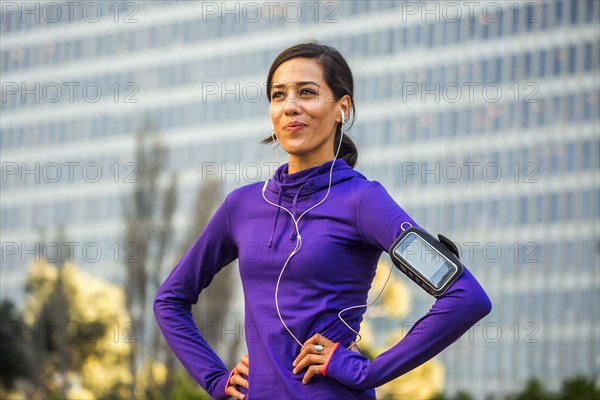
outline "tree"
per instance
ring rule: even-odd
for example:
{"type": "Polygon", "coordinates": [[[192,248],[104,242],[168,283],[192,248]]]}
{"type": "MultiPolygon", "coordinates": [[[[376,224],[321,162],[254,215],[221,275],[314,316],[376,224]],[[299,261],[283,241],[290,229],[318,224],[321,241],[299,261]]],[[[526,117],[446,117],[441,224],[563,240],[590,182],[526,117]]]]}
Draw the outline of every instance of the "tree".
{"type": "Polygon", "coordinates": [[[51,265],[43,259],[30,264],[26,281],[27,295],[24,313],[24,319],[29,331],[35,331],[33,344],[35,361],[40,367],[43,398],[79,399],[88,398],[131,398],[129,387],[132,380],[129,370],[130,343],[137,339],[131,336],[130,319],[125,307],[125,294],[122,288],[82,273],[73,263],[66,263],[60,267],[51,265]]]}
{"type": "Polygon", "coordinates": [[[430,400],[474,400],[474,397],[468,392],[463,390],[459,390],[453,397],[449,397],[443,393],[441,392],[437,393],[437,394],[430,398],[430,400]]]}
{"type": "Polygon", "coordinates": [[[515,395],[514,400],[549,400],[553,398],[553,397],[545,388],[543,384],[539,379],[535,378],[530,378],[526,383],[524,389],[520,392],[515,395]]]}
{"type": "MultiPolygon", "coordinates": [[[[171,397],[171,392],[176,386],[177,367],[175,358],[158,331],[158,327],[151,316],[152,300],[164,277],[164,261],[171,246],[178,246],[177,260],[186,252],[204,228],[215,209],[221,201],[218,182],[210,182],[199,186],[195,207],[192,211],[188,231],[182,243],[173,243],[173,229],[172,220],[177,206],[177,175],[173,173],[166,177],[166,185],[163,179],[167,151],[151,122],[146,122],[136,135],[136,152],[137,182],[128,201],[124,205],[126,228],[125,238],[127,245],[133,244],[136,250],[135,258],[127,266],[126,284],[127,306],[135,326],[143,329],[146,334],[143,342],[138,343],[131,354],[132,391],[139,397],[152,397],[159,391],[163,397],[171,397]],[[151,376],[158,360],[164,361],[166,373],[164,382],[160,383],[151,376]]],[[[232,292],[231,278],[234,272],[233,268],[225,268],[218,275],[193,309],[197,325],[206,320],[219,325],[228,313],[232,292]]],[[[232,363],[236,361],[237,343],[221,344],[217,337],[207,337],[208,344],[227,353],[226,362],[232,363]]]]}
{"type": "MultiPolygon", "coordinates": [[[[540,379],[533,377],[527,380],[522,390],[516,393],[505,396],[505,400],[590,400],[600,398],[600,389],[593,378],[587,377],[583,375],[576,375],[576,376],[564,378],[561,384],[561,388],[559,392],[554,392],[546,390],[543,383],[540,379]]],[[[429,400],[471,400],[475,398],[468,392],[461,390],[451,398],[442,392],[434,396],[429,400]]]]}
{"type": "Polygon", "coordinates": [[[569,400],[588,400],[600,398],[600,389],[593,379],[582,375],[577,375],[572,377],[566,377],[562,380],[560,391],[556,392],[551,392],[546,390],[542,382],[537,378],[531,378],[527,381],[523,390],[513,395],[506,396],[508,400],[569,400]]]}
{"type": "Polygon", "coordinates": [[[163,261],[172,240],[172,218],[177,202],[177,176],[171,173],[167,188],[162,188],[160,179],[166,162],[167,149],[160,141],[158,133],[149,119],[136,134],[136,153],[137,181],[129,199],[124,205],[124,217],[126,225],[125,240],[126,245],[135,247],[135,255],[126,265],[126,278],[127,308],[132,318],[133,326],[147,333],[146,337],[134,346],[131,356],[131,374],[133,378],[131,388],[134,393],[139,393],[137,386],[138,369],[148,360],[156,359],[158,348],[150,345],[158,335],[156,324],[147,319],[151,312],[151,296],[157,290],[162,274],[163,261]]]}
{"type": "Polygon", "coordinates": [[[463,390],[459,390],[454,397],[454,400],[474,400],[474,397],[468,392],[463,390]]]}
{"type": "Polygon", "coordinates": [[[561,389],[557,397],[561,400],[591,400],[600,398],[600,389],[593,379],[582,375],[577,375],[577,376],[566,378],[562,381],[561,389]]]}
{"type": "Polygon", "coordinates": [[[14,304],[9,300],[2,300],[0,303],[0,319],[2,326],[2,330],[0,334],[0,364],[2,367],[0,370],[0,398],[5,398],[5,393],[15,388],[18,379],[27,380],[33,379],[36,374],[34,370],[35,365],[32,359],[32,354],[28,351],[23,342],[24,334],[23,330],[24,324],[22,317],[15,309],[14,304]]]}
{"type": "Polygon", "coordinates": [[[176,374],[176,381],[172,391],[171,390],[169,398],[172,400],[209,400],[210,396],[200,388],[197,384],[188,374],[183,371],[178,371],[176,374]]]}

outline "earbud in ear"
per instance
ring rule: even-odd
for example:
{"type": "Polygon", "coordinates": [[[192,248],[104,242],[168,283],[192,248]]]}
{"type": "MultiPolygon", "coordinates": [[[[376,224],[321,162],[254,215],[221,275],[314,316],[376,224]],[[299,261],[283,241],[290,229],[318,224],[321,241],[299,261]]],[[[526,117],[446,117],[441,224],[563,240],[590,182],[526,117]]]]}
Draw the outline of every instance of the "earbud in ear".
{"type": "Polygon", "coordinates": [[[342,119],[341,123],[342,121],[342,124],[345,123],[345,115],[343,109],[340,109],[342,119]]]}

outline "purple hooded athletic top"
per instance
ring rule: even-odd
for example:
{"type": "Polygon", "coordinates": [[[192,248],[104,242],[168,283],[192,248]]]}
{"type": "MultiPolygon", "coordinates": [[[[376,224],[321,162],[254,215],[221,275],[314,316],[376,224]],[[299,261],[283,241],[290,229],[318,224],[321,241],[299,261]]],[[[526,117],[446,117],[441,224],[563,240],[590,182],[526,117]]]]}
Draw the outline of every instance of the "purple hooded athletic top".
{"type": "MultiPolygon", "coordinates": [[[[280,322],[275,304],[275,290],[278,277],[297,240],[294,224],[287,213],[268,203],[262,198],[263,182],[246,185],[231,192],[213,216],[205,229],[159,289],[154,304],[156,319],[170,347],[194,379],[215,399],[228,399],[225,390],[230,371],[202,337],[192,318],[191,306],[221,268],[238,258],[245,303],[245,337],[250,361],[249,390],[246,399],[375,399],[375,388],[411,370],[433,357],[451,344],[491,310],[491,301],[467,268],[449,289],[413,327],[401,341],[372,361],[360,354],[346,349],[356,337],[338,318],[338,312],[348,307],[365,304],[379,257],[401,233],[401,223],[406,222],[418,226],[377,181],[368,180],[340,159],[335,161],[331,190],[325,201],[302,217],[299,226],[303,246],[286,267],[279,286],[278,301],[283,320],[302,343],[317,332],[340,344],[333,353],[326,367],[326,375],[316,375],[307,385],[301,384],[305,370],[294,376],[292,363],[301,348],[280,322]]],[[[324,198],[328,187],[331,162],[292,174],[287,174],[287,164],[280,166],[264,190],[267,199],[288,209],[296,218],[324,198]]],[[[343,313],[344,320],[358,332],[365,307],[343,313]]]]}

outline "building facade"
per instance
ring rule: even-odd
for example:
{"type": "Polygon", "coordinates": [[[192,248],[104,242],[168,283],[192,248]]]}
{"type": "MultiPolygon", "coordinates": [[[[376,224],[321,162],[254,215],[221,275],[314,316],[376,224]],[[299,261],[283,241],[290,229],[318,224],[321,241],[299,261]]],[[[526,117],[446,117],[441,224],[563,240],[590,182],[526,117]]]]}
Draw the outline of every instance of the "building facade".
{"type": "MultiPolygon", "coordinates": [[[[176,237],[182,237],[198,185],[212,178],[223,181],[224,191],[268,177],[278,157],[258,141],[271,133],[265,83],[270,62],[285,47],[311,38],[336,47],[346,56],[354,72],[358,118],[350,131],[359,148],[359,170],[371,179],[380,180],[397,201],[427,230],[444,233],[459,243],[462,258],[486,288],[495,306],[491,314],[439,357],[446,366],[446,390],[451,393],[464,388],[479,397],[500,396],[519,389],[528,377],[537,376],[555,389],[563,377],[581,373],[597,377],[600,373],[600,170],[600,3],[593,0],[559,1],[412,2],[378,1],[248,2],[153,1],[85,2],[2,2],[0,65],[2,77],[1,128],[2,182],[0,228],[2,239],[1,295],[22,303],[27,263],[39,253],[52,260],[58,250],[51,236],[57,227],[64,226],[75,261],[92,274],[122,283],[127,249],[123,239],[122,206],[136,181],[134,133],[151,120],[168,148],[167,173],[177,171],[179,179],[176,237]]],[[[375,321],[382,331],[414,321],[428,309],[432,298],[414,289],[412,314],[407,321],[375,321]]]]}

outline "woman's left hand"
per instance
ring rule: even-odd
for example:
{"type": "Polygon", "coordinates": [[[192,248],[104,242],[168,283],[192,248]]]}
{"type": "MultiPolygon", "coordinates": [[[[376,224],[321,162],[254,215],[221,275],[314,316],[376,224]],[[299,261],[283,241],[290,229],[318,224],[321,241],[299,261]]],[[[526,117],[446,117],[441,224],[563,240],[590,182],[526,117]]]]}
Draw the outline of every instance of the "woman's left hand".
{"type": "Polygon", "coordinates": [[[303,384],[307,384],[315,375],[320,375],[329,357],[330,352],[334,349],[335,343],[318,333],[317,333],[305,342],[303,348],[293,363],[294,368],[292,373],[297,374],[305,368],[309,367],[302,380],[303,384]]]}

